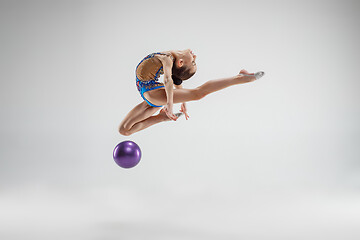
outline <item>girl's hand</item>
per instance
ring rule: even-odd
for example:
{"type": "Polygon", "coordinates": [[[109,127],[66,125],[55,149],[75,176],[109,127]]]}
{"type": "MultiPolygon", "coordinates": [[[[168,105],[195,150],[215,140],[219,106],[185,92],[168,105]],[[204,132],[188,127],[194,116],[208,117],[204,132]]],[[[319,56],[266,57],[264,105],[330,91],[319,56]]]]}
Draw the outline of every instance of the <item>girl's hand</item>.
{"type": "Polygon", "coordinates": [[[188,117],[187,110],[186,103],[182,103],[180,112],[183,112],[185,115],[187,121],[189,117],[189,115],[188,117]]]}
{"type": "Polygon", "coordinates": [[[176,121],[177,119],[177,118],[173,113],[173,104],[168,104],[170,103],[166,104],[164,108],[163,108],[167,116],[172,120],[176,121]]]}

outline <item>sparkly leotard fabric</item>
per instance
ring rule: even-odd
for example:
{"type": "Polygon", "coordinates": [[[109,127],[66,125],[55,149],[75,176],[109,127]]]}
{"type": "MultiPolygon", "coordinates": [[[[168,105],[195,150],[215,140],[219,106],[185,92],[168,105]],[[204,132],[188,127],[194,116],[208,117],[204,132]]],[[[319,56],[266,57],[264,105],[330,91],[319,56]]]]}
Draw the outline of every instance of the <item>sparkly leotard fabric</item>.
{"type": "Polygon", "coordinates": [[[144,93],[148,91],[164,87],[164,84],[158,81],[160,76],[164,74],[162,62],[160,60],[156,55],[166,55],[170,57],[174,60],[174,57],[169,53],[165,53],[155,52],[157,53],[152,53],[148,55],[137,65],[135,73],[136,75],[136,84],[137,88],[140,93],[141,97],[151,106],[156,107],[161,107],[163,106],[158,106],[151,103],[144,97],[144,93]]]}

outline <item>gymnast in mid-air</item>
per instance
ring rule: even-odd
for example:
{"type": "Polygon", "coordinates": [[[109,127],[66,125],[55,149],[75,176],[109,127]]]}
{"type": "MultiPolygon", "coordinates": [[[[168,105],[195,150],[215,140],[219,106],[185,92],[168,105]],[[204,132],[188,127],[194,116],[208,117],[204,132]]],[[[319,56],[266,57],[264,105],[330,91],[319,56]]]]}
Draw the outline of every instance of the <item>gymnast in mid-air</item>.
{"type": "Polygon", "coordinates": [[[199,100],[209,94],[234,85],[255,81],[263,76],[265,72],[250,73],[244,69],[238,74],[232,77],[217,79],[208,81],[196,88],[192,89],[183,88],[182,82],[191,78],[197,72],[196,56],[190,48],[185,50],[175,50],[153,53],[146,56],[136,67],[136,85],[139,92],[144,101],[137,105],[128,113],[119,126],[119,133],[125,136],[128,136],[158,123],[171,120],[176,121],[181,115],[185,115],[187,121],[189,117],[187,111],[186,102],[199,100]],[[173,114],[173,104],[181,103],[180,113],[173,114]],[[164,73],[163,83],[159,81],[159,77],[164,73]],[[161,108],[160,112],[156,116],[154,114],[161,108]]]}

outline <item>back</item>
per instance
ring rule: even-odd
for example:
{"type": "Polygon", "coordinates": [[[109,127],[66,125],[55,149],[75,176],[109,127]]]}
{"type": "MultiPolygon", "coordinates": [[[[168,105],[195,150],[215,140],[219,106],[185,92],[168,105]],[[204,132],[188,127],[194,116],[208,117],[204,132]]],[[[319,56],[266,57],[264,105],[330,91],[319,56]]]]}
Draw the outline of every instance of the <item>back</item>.
{"type": "Polygon", "coordinates": [[[163,68],[162,62],[160,61],[159,56],[163,55],[170,56],[174,62],[174,57],[169,52],[165,52],[161,53],[162,52],[156,52],[158,53],[154,53],[150,54],[143,59],[138,65],[136,69],[136,76],[138,80],[143,81],[158,80],[159,77],[164,73],[163,68]]]}

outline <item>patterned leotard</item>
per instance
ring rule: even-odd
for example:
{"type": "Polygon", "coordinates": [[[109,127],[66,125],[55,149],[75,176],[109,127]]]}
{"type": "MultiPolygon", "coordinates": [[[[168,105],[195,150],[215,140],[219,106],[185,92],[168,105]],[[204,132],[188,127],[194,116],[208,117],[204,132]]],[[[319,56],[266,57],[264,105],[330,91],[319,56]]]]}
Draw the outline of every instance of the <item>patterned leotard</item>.
{"type": "Polygon", "coordinates": [[[166,55],[170,57],[174,60],[173,56],[169,52],[168,54],[164,53],[156,52],[157,53],[152,53],[148,55],[137,65],[135,73],[136,77],[136,85],[139,92],[141,96],[150,106],[157,107],[163,107],[155,105],[150,102],[144,97],[144,93],[148,91],[164,87],[164,84],[158,81],[160,76],[164,73],[162,63],[156,55],[166,55]]]}

